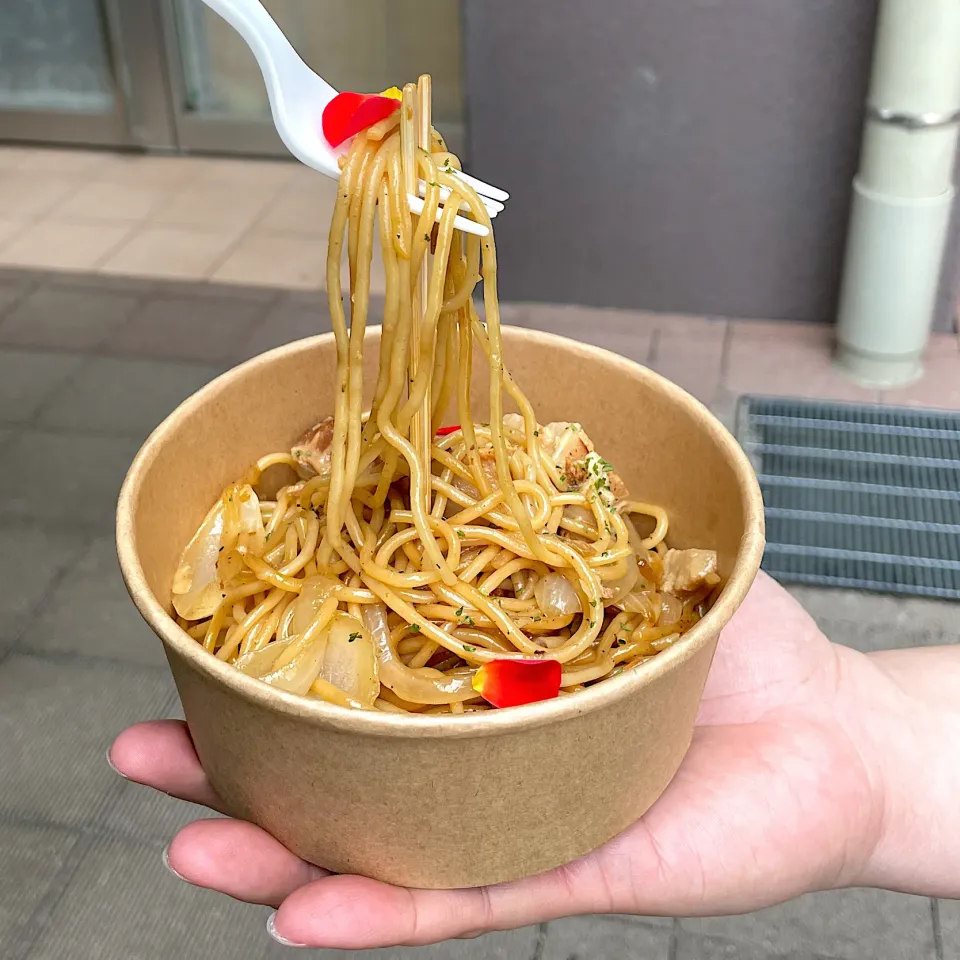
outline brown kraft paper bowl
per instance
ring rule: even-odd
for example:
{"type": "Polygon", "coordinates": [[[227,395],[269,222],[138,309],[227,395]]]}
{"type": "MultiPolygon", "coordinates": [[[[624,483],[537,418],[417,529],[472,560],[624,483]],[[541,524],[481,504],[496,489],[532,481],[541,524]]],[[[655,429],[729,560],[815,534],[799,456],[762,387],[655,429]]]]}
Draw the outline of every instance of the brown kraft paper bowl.
{"type": "MultiPolygon", "coordinates": [[[[593,850],[635,822],[663,792],[684,758],[719,633],[739,606],[757,573],[764,543],[761,495],[748,459],[722,425],[694,399],[662,377],[614,354],[548,334],[504,327],[506,364],[533,404],[540,422],[578,421],[627,483],[633,497],[664,505],[670,516],[670,546],[715,548],[725,586],[711,611],[672,647],[644,664],[573,696],[492,713],[423,717],[350,710],[284,693],[240,672],[204,651],[170,616],[172,579],[182,551],[222,489],[268,452],[287,449],[304,430],[333,410],[335,346],[332,334],[301,341],[254,358],[220,377],[183,403],[148,439],[129,470],[118,505],[118,549],[124,580],[139,611],[162,640],[201,763],[228,813],[260,825],[299,856],[334,871],[355,873],[410,887],[449,888],[507,881],[560,865],[593,850]]],[[[480,356],[474,362],[475,419],[488,420],[486,361],[480,356]]],[[[365,365],[368,385],[374,382],[379,328],[368,331],[365,365]]]]}

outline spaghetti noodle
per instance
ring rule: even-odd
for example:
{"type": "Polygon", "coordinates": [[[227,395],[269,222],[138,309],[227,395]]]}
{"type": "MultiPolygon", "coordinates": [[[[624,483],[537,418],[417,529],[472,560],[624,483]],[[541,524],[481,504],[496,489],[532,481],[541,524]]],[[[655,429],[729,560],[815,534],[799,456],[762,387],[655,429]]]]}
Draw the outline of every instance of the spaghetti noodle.
{"type": "Polygon", "coordinates": [[[407,85],[402,108],[356,136],[343,163],[328,249],[327,286],[337,348],[335,410],[288,451],[265,456],[224,492],[185,551],[172,590],[180,625],[214,656],[278,688],[348,707],[396,712],[463,713],[575,692],[657,655],[703,615],[719,581],[712,551],[667,549],[668,520],[662,508],[632,500],[623,483],[577,423],[542,424],[504,366],[496,283],[497,264],[490,219],[476,191],[456,175],[460,164],[427,123],[417,147],[415,87],[407,85]],[[370,410],[363,410],[363,350],[369,316],[371,263],[378,232],[386,282],[379,365],[370,410]],[[490,422],[475,422],[470,399],[475,345],[488,367],[490,422]],[[293,469],[297,476],[268,501],[256,492],[262,473],[276,465],[293,469]],[[412,216],[406,199],[413,176],[425,183],[424,211],[412,216]],[[458,211],[488,228],[484,238],[458,232],[453,223],[458,211]],[[340,279],[344,247],[349,265],[350,323],[346,318],[340,279]],[[472,292],[482,280],[486,322],[477,315],[472,292]],[[443,429],[442,416],[453,402],[459,425],[443,429]],[[643,516],[651,532],[642,538],[630,517],[643,516]],[[510,660],[531,664],[531,669],[501,668],[510,660]],[[520,413],[504,413],[504,393],[520,413]]]}

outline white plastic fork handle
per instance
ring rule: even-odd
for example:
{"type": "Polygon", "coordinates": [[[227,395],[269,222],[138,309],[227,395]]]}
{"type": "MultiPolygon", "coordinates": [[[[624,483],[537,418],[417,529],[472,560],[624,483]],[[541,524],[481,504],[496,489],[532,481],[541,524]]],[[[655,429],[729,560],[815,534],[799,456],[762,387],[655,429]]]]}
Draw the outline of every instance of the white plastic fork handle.
{"type": "MultiPolygon", "coordinates": [[[[327,104],[337,95],[337,91],[306,65],[259,0],[204,0],[207,6],[219,15],[237,31],[253,52],[264,79],[275,127],[286,147],[302,163],[334,179],[338,179],[340,174],[338,160],[343,151],[332,149],[322,135],[320,119],[327,104]]],[[[509,199],[507,193],[460,172],[453,171],[484,197],[501,202],[509,199]]],[[[464,218],[457,217],[457,228],[484,236],[486,229],[464,218]]],[[[492,204],[488,204],[491,216],[495,215],[492,204]]]]}
{"type": "MultiPolygon", "coordinates": [[[[483,237],[488,235],[489,231],[487,227],[472,220],[459,216],[455,217],[454,224],[456,228],[468,233],[483,237]]],[[[417,214],[422,213],[424,206],[424,200],[411,194],[408,194],[408,201],[411,212],[417,214]]],[[[443,207],[438,207],[435,220],[439,223],[442,218],[443,212],[443,207]]]]}
{"type": "Polygon", "coordinates": [[[339,93],[305,64],[274,20],[258,0],[203,0],[207,5],[235,29],[253,52],[264,79],[275,127],[285,145],[295,157],[306,165],[335,179],[339,179],[338,154],[325,141],[319,128],[323,109],[339,93]]]}

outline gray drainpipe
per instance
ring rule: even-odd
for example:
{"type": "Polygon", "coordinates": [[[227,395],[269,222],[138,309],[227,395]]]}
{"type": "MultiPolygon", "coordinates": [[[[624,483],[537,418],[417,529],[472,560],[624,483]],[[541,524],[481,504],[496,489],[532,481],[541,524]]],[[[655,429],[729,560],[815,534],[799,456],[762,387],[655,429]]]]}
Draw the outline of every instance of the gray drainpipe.
{"type": "Polygon", "coordinates": [[[930,331],[954,193],[952,177],[960,120],[960,0],[881,0],[873,67],[859,171],[854,181],[854,192],[838,318],[836,364],[858,382],[874,386],[896,386],[912,382],[922,375],[922,355],[930,331]]]}

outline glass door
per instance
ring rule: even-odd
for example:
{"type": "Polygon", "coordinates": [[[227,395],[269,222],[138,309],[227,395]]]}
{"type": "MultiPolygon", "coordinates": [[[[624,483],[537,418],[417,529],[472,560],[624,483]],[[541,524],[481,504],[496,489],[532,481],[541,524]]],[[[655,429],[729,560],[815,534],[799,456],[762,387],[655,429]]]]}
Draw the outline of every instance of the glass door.
{"type": "MultiPolygon", "coordinates": [[[[272,155],[287,154],[272,126],[263,81],[253,56],[231,27],[199,0],[0,0],[0,140],[140,147],[153,150],[272,155]]],[[[305,61],[337,88],[373,92],[408,81],[427,71],[434,76],[434,121],[455,151],[462,152],[464,121],[460,4],[452,0],[267,0],[265,4],[305,61]]]]}
{"type": "MultiPolygon", "coordinates": [[[[306,62],[338,89],[374,92],[409,81],[426,71],[434,76],[434,121],[454,150],[462,150],[464,111],[459,3],[448,0],[310,0],[265,0],[264,4],[306,62]]],[[[178,142],[186,150],[282,154],[284,150],[272,127],[264,84],[253,56],[233,29],[199,0],[173,0],[168,8],[167,36],[178,142]]]]}
{"type": "Polygon", "coordinates": [[[130,143],[123,100],[119,93],[109,39],[107,12],[98,0],[1,0],[0,5],[0,139],[9,140],[73,142],[106,145],[130,143]]]}

